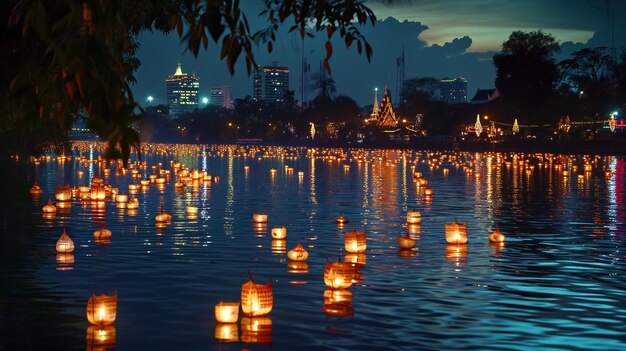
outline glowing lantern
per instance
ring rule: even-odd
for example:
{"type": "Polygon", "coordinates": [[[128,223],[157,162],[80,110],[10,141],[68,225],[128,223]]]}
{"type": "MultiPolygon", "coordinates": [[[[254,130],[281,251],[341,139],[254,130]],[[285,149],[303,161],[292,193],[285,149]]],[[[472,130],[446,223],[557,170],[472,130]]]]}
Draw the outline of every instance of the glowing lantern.
{"type": "Polygon", "coordinates": [[[88,301],[87,308],[87,318],[90,324],[104,326],[113,324],[116,318],[117,302],[117,292],[113,295],[98,295],[92,294],[88,301]]]}
{"type": "Polygon", "coordinates": [[[271,345],[272,341],[272,335],[271,337],[272,327],[272,320],[268,317],[257,317],[255,318],[242,318],[241,323],[241,341],[245,343],[267,345],[271,345]]]}
{"type": "Polygon", "coordinates": [[[338,262],[327,262],[324,274],[324,281],[327,288],[334,289],[345,289],[349,288],[352,284],[352,278],[354,274],[354,267],[347,263],[342,262],[339,259],[338,262]]]}
{"type": "Polygon", "coordinates": [[[344,240],[344,244],[346,252],[355,253],[361,253],[365,252],[367,247],[365,231],[357,231],[355,230],[350,232],[346,232],[344,240]]]}
{"type": "Polygon", "coordinates": [[[584,167],[584,172],[591,172],[592,170],[592,165],[590,164],[585,164],[584,167]]]}
{"type": "Polygon", "coordinates": [[[166,179],[162,177],[160,177],[155,179],[155,183],[158,185],[164,185],[166,181],[166,179]]]}
{"type": "Polygon", "coordinates": [[[215,307],[215,317],[218,323],[235,323],[238,321],[239,307],[239,302],[224,302],[220,301],[215,307]]]}
{"type": "Polygon", "coordinates": [[[171,215],[165,212],[163,208],[163,204],[161,204],[160,207],[160,211],[159,215],[156,216],[155,219],[157,223],[161,223],[170,222],[172,217],[171,216],[171,215]]]}
{"type": "Polygon", "coordinates": [[[87,329],[87,333],[86,337],[87,341],[87,351],[105,351],[111,349],[115,349],[116,345],[116,331],[115,327],[111,325],[105,326],[98,326],[90,325],[87,329]]]}
{"type": "Polygon", "coordinates": [[[140,186],[139,184],[129,184],[128,187],[129,193],[135,193],[139,190],[140,186]]]}
{"type": "Polygon", "coordinates": [[[196,218],[198,215],[198,207],[191,206],[187,206],[186,211],[187,214],[189,218],[196,218]]]}
{"type": "Polygon", "coordinates": [[[112,233],[111,231],[107,229],[103,226],[103,227],[95,231],[94,232],[94,238],[97,239],[106,239],[111,237],[112,233]]]}
{"type": "Polygon", "coordinates": [[[424,195],[428,197],[431,196],[432,196],[433,193],[432,188],[428,187],[427,187],[425,188],[424,189],[424,195]]]}
{"type": "Polygon", "coordinates": [[[489,237],[488,236],[490,242],[495,243],[501,243],[505,241],[505,235],[500,232],[498,226],[497,222],[495,231],[490,234],[489,237]]]}
{"type": "Polygon", "coordinates": [[[59,253],[69,253],[74,251],[74,244],[71,238],[69,237],[64,228],[64,231],[58,240],[56,244],[56,251],[59,253]]]}
{"type": "Polygon", "coordinates": [[[128,201],[128,195],[122,194],[117,194],[115,197],[115,199],[116,203],[121,204],[126,204],[128,201]]]}
{"type": "Polygon", "coordinates": [[[218,323],[215,328],[214,336],[217,341],[222,342],[235,342],[239,341],[239,329],[237,325],[232,323],[226,324],[218,323]]]}
{"type": "Polygon", "coordinates": [[[34,195],[41,194],[43,191],[39,185],[38,184],[36,180],[35,180],[34,184],[29,191],[32,194],[36,194],[34,195]]]}
{"type": "Polygon", "coordinates": [[[416,240],[412,239],[408,232],[403,236],[401,236],[397,238],[398,245],[399,245],[401,249],[411,249],[415,246],[416,240]]]}
{"type": "Polygon", "coordinates": [[[102,185],[92,184],[92,186],[90,192],[90,199],[96,201],[104,201],[106,198],[106,190],[104,186],[102,185]]]}
{"type": "Polygon", "coordinates": [[[129,210],[138,209],[139,205],[139,202],[137,198],[133,196],[133,198],[132,196],[128,202],[127,207],[129,210]]]}
{"type": "Polygon", "coordinates": [[[445,230],[446,240],[448,244],[467,244],[467,238],[466,221],[462,224],[458,223],[455,217],[454,223],[445,223],[444,226],[445,230]]]}
{"type": "Polygon", "coordinates": [[[270,280],[267,285],[255,284],[250,273],[248,273],[250,277],[249,281],[242,285],[241,292],[241,304],[242,310],[245,316],[252,317],[265,316],[271,312],[273,305],[273,297],[272,284],[270,280]]]}
{"type": "Polygon", "coordinates": [[[407,213],[407,223],[410,224],[420,224],[421,222],[421,213],[418,211],[414,210],[407,213]]]}
{"type": "Polygon", "coordinates": [[[286,227],[274,227],[276,228],[272,228],[271,233],[272,238],[277,239],[285,239],[287,234],[286,227]]]}
{"type": "Polygon", "coordinates": [[[140,183],[142,187],[148,187],[150,184],[150,180],[141,180],[140,183]]]}
{"type": "Polygon", "coordinates": [[[293,249],[289,251],[287,255],[288,257],[291,261],[296,261],[300,262],[305,261],[308,259],[308,252],[304,249],[300,243],[297,243],[297,244],[293,249]]]}
{"type": "Polygon", "coordinates": [[[68,185],[64,186],[57,186],[55,192],[55,196],[58,202],[59,201],[67,201],[71,200],[71,187],[68,185]]]}
{"type": "Polygon", "coordinates": [[[56,213],[57,210],[53,203],[52,204],[51,199],[49,199],[48,203],[44,206],[43,206],[42,210],[45,214],[56,213]]]}
{"type": "Polygon", "coordinates": [[[287,250],[286,249],[286,240],[282,239],[274,239],[271,244],[272,252],[272,253],[277,254],[285,254],[287,250]]]}
{"type": "Polygon", "coordinates": [[[253,222],[256,223],[267,223],[268,219],[268,218],[267,214],[254,214],[253,217],[253,222]]]}
{"type": "Polygon", "coordinates": [[[336,219],[336,223],[339,225],[344,225],[349,222],[349,219],[340,214],[336,219]]]}

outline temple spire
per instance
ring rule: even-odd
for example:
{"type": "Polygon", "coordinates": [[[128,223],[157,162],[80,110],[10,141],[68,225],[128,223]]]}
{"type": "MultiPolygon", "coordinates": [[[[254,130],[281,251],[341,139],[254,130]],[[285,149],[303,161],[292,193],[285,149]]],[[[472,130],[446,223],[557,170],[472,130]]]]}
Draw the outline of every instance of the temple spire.
{"type": "Polygon", "coordinates": [[[183,75],[181,63],[179,61],[177,67],[177,68],[174,74],[176,76],[178,76],[183,75]]]}
{"type": "Polygon", "coordinates": [[[378,88],[375,88],[375,93],[373,109],[371,116],[373,118],[377,118],[378,116],[379,111],[378,100],[377,91],[378,93],[378,88]]]}

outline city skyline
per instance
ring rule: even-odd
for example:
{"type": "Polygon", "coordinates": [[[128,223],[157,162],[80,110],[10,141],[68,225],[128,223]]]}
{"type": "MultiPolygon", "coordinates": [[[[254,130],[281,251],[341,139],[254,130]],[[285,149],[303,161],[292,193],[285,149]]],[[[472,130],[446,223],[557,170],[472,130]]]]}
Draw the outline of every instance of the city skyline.
{"type": "MultiPolygon", "coordinates": [[[[371,104],[373,88],[396,87],[396,60],[401,54],[403,44],[406,52],[406,78],[427,76],[439,79],[462,76],[468,79],[467,96],[472,97],[477,90],[494,88],[495,69],[491,59],[498,48],[494,48],[493,38],[501,44],[515,30],[542,30],[555,36],[561,43],[561,52],[556,59],[560,60],[569,57],[570,53],[583,47],[611,46],[612,41],[617,49],[626,47],[626,25],[619,21],[609,22],[611,14],[626,11],[626,3],[612,2],[611,12],[607,12],[597,4],[584,1],[554,1],[549,4],[530,0],[495,7],[493,1],[465,1],[463,6],[434,6],[431,1],[401,2],[388,8],[373,2],[372,7],[378,17],[377,26],[362,29],[375,51],[370,64],[353,49],[347,51],[343,43],[333,39],[334,53],[330,63],[338,94],[350,96],[363,106],[371,104]],[[450,18],[450,29],[440,31],[440,23],[450,18]],[[479,21],[483,13],[492,16],[491,21],[479,21]],[[542,14],[532,20],[532,9],[542,14]],[[528,5],[522,11],[520,3],[528,5]]],[[[233,100],[252,94],[252,74],[248,76],[243,62],[237,62],[234,77],[229,75],[214,46],[209,45],[208,51],[201,51],[197,59],[187,52],[175,34],[167,36],[154,33],[143,33],[139,39],[141,46],[138,52],[142,64],[136,74],[138,83],[132,89],[140,102],[150,94],[156,99],[155,103],[163,103],[163,98],[155,88],[155,77],[163,76],[159,69],[179,60],[191,71],[195,71],[208,86],[229,85],[233,91],[233,100]],[[151,54],[156,50],[164,52],[157,56],[151,54]]],[[[276,60],[291,70],[290,86],[297,100],[301,100],[301,77],[302,49],[300,35],[284,32],[276,43],[273,54],[269,54],[260,46],[256,52],[257,63],[262,66],[276,60]]],[[[320,61],[324,56],[324,35],[318,35],[313,39],[307,38],[304,44],[304,55],[313,73],[317,73],[320,61]]],[[[255,16],[264,5],[246,3],[244,9],[248,14],[251,27],[256,28],[263,21],[255,16]]],[[[308,101],[316,95],[309,93],[308,101]]],[[[201,91],[201,95],[208,95],[208,91],[201,91]]],[[[397,94],[392,88],[392,97],[397,94]]]]}

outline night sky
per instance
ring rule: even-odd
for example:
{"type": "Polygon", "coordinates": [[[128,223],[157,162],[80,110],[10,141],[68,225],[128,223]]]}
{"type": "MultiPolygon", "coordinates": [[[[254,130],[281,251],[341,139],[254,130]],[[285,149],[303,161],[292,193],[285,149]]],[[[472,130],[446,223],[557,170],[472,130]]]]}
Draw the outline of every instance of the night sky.
{"type": "MultiPolygon", "coordinates": [[[[374,2],[370,4],[378,19],[376,26],[364,27],[363,32],[374,49],[374,55],[371,63],[357,54],[355,46],[348,51],[339,40],[334,40],[334,52],[331,62],[332,73],[337,85],[337,93],[350,96],[362,105],[373,104],[373,89],[387,85],[391,88],[394,99],[397,73],[396,58],[400,56],[404,44],[405,53],[406,78],[429,76],[437,78],[462,76],[468,78],[468,99],[472,98],[477,88],[494,88],[495,70],[491,59],[513,30],[530,31],[540,29],[555,36],[561,44],[562,51],[557,59],[567,58],[571,53],[584,47],[611,46],[626,48],[626,24],[623,17],[626,13],[626,0],[520,0],[516,1],[492,0],[413,0],[397,2],[391,7],[374,2]]],[[[200,78],[201,97],[207,95],[210,86],[231,85],[234,98],[241,98],[252,93],[251,77],[247,76],[243,59],[238,62],[235,75],[231,78],[224,62],[219,60],[219,48],[213,44],[197,58],[186,52],[176,34],[165,36],[159,33],[143,33],[139,39],[141,45],[138,55],[142,65],[136,73],[137,83],[134,87],[135,98],[142,103],[148,95],[153,95],[156,104],[166,103],[164,79],[175,70],[178,60],[182,63],[184,72],[195,72],[200,78]]],[[[258,47],[255,60],[261,65],[276,61],[290,68],[290,89],[295,91],[297,100],[301,100],[300,83],[302,42],[299,36],[282,29],[272,54],[267,54],[265,47],[258,47]]],[[[312,39],[307,38],[304,43],[304,52],[313,74],[317,74],[324,55],[325,34],[321,34],[312,39]]],[[[263,1],[246,1],[243,8],[254,31],[266,23],[256,15],[263,9],[263,1]]],[[[310,90],[306,100],[310,100],[317,94],[310,90]]]]}

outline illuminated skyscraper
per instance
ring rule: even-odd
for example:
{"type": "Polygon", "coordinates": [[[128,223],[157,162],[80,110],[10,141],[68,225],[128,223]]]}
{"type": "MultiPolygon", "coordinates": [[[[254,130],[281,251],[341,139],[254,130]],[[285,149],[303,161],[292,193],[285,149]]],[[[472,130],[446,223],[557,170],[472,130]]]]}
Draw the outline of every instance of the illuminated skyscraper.
{"type": "Polygon", "coordinates": [[[286,96],[289,89],[289,68],[284,66],[280,66],[276,63],[272,64],[273,65],[259,67],[254,73],[253,84],[253,96],[254,100],[266,102],[272,104],[281,104],[285,102],[286,96]]]}
{"type": "Polygon", "coordinates": [[[440,87],[441,99],[446,101],[450,104],[465,103],[467,102],[467,79],[462,77],[452,78],[447,77],[442,79],[440,83],[440,87]]]}
{"type": "Polygon", "coordinates": [[[220,106],[228,109],[232,108],[231,99],[232,92],[229,86],[225,85],[225,86],[214,87],[210,88],[210,104],[216,106],[220,106]]]}
{"type": "Polygon", "coordinates": [[[167,102],[170,112],[170,116],[174,117],[189,112],[191,112],[198,108],[199,98],[199,78],[194,74],[183,73],[182,68],[179,62],[177,68],[174,74],[168,76],[166,80],[166,86],[167,102]]]}

